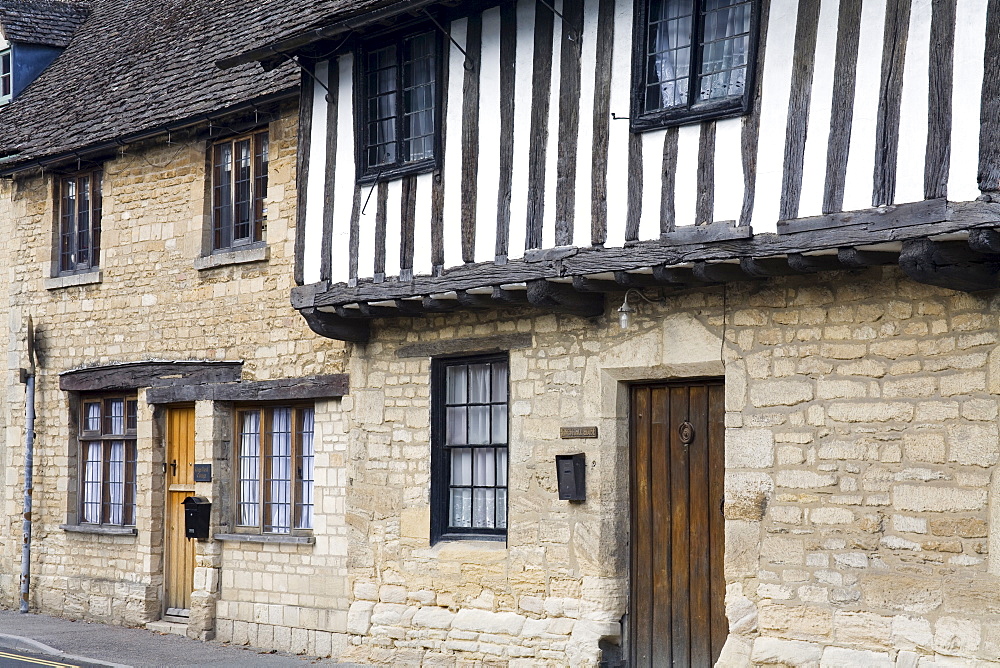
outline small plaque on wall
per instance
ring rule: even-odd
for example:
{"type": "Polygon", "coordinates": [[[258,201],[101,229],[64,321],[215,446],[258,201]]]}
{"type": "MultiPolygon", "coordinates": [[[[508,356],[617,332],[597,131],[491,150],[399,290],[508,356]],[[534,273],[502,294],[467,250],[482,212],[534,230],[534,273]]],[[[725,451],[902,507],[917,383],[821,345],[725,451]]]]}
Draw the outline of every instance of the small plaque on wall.
{"type": "Polygon", "coordinates": [[[193,464],[194,472],[194,482],[212,482],[212,464],[193,464]]]}
{"type": "Polygon", "coordinates": [[[579,427],[560,427],[560,439],[575,439],[598,438],[598,430],[597,426],[583,426],[579,427]]]}

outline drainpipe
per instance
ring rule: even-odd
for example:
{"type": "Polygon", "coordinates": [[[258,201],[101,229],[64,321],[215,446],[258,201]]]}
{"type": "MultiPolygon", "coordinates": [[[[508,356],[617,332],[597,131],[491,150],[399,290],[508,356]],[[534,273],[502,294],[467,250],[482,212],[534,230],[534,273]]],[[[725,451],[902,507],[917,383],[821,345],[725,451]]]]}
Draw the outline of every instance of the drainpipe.
{"type": "Polygon", "coordinates": [[[33,455],[35,408],[34,330],[31,317],[29,314],[27,342],[29,367],[25,370],[21,370],[22,380],[26,385],[26,417],[24,475],[23,536],[20,587],[20,613],[27,613],[29,600],[32,511],[33,479],[33,455]]]}

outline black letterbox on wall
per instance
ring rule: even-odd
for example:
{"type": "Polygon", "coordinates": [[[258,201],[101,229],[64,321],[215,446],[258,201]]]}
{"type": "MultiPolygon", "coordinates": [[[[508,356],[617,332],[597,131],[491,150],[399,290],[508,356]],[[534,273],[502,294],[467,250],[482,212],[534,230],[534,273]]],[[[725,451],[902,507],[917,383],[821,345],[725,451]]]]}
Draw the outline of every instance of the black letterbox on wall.
{"type": "Polygon", "coordinates": [[[209,532],[211,508],[211,503],[207,498],[192,496],[184,499],[183,503],[185,511],[185,537],[189,539],[205,539],[209,538],[209,532]]]}
{"type": "Polygon", "coordinates": [[[559,499],[571,501],[586,501],[585,478],[585,457],[583,453],[568,455],[556,455],[556,462],[559,499]]]}

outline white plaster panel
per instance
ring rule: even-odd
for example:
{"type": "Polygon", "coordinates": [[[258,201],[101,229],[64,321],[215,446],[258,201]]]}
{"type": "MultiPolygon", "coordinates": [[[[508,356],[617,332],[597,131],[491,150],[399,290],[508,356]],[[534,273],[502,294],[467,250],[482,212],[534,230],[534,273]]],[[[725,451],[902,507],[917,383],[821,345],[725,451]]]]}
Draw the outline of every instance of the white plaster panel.
{"type": "Polygon", "coordinates": [[[482,48],[479,63],[480,91],[478,184],[475,244],[475,262],[493,261],[496,254],[496,227],[500,172],[499,168],[500,158],[500,11],[498,7],[482,13],[482,48]]]}
{"type": "Polygon", "coordinates": [[[873,199],[873,173],[875,157],[875,143],[880,86],[882,51],[884,34],[885,0],[864,0],[862,8],[852,128],[845,182],[843,210],[847,211],[871,208],[873,199]]]}
{"type": "Polygon", "coordinates": [[[930,31],[932,8],[932,0],[912,0],[904,69],[900,112],[899,143],[897,157],[895,203],[920,201],[924,199],[924,166],[927,140],[930,31]]]}
{"type": "MultiPolygon", "coordinates": [[[[984,73],[985,32],[987,0],[958,0],[956,8],[952,111],[951,159],[948,185],[948,199],[952,201],[971,201],[979,196],[978,182],[979,132],[982,85],[984,73]]],[[[994,43],[990,48],[997,48],[994,43]]]]}
{"type": "MultiPolygon", "coordinates": [[[[303,261],[303,276],[306,284],[320,281],[320,275],[325,179],[327,159],[326,151],[327,131],[327,110],[326,91],[319,84],[313,86],[313,102],[310,139],[310,160],[306,191],[305,242],[303,261]]],[[[327,81],[328,61],[317,64],[314,75],[321,81],[327,81]]]]}
{"type": "Polygon", "coordinates": [[[804,155],[801,193],[798,217],[821,215],[823,205],[834,81],[835,58],[838,28],[839,0],[823,0],[820,8],[808,123],[804,155]]]}

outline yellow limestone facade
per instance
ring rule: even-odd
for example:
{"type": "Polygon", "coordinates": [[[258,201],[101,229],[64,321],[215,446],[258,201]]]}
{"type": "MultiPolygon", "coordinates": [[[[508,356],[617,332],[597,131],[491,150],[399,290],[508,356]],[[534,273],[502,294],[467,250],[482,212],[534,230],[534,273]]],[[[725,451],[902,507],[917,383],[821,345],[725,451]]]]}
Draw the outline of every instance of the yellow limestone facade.
{"type": "MultiPolygon", "coordinates": [[[[268,381],[347,372],[351,385],[344,398],[316,400],[316,503],[312,542],[199,540],[188,635],[361,662],[430,665],[594,666],[621,642],[629,589],[629,383],[718,376],[725,381],[725,573],[730,634],[719,665],[988,666],[1000,656],[1000,487],[997,481],[1000,360],[997,300],[919,285],[891,267],[712,287],[641,304],[630,329],[619,329],[612,299],[604,316],[589,320],[506,309],[377,322],[370,344],[346,345],[314,335],[289,303],[293,274],[296,120],[290,107],[272,122],[266,253],[204,262],[204,231],[209,223],[206,140],[189,137],[132,146],[105,164],[101,274],[80,285],[51,279],[55,217],[52,174],[33,173],[0,183],[0,217],[8,226],[0,251],[8,275],[3,335],[8,343],[0,451],[5,486],[0,542],[0,602],[16,606],[19,586],[25,394],[18,370],[26,367],[25,322],[32,316],[39,351],[31,608],[46,613],[136,627],[162,615],[164,520],[164,410],[139,389],[136,535],[82,533],[64,528],[75,509],[79,463],[70,427],[71,396],[59,388],[59,373],[79,368],[155,360],[242,361],[243,381],[268,381]],[[500,348],[510,353],[509,531],[506,542],[430,541],[430,368],[435,349],[469,353],[500,348]],[[587,501],[574,505],[557,499],[554,456],[579,451],[587,457],[587,501]],[[561,440],[560,426],[597,426],[597,440],[561,440]]],[[[233,404],[199,399],[195,404],[195,460],[216,464],[216,477],[196,490],[214,501],[213,532],[232,521],[233,404]]]]}

